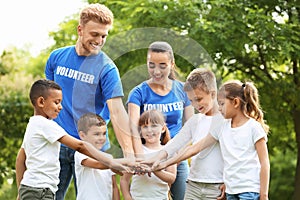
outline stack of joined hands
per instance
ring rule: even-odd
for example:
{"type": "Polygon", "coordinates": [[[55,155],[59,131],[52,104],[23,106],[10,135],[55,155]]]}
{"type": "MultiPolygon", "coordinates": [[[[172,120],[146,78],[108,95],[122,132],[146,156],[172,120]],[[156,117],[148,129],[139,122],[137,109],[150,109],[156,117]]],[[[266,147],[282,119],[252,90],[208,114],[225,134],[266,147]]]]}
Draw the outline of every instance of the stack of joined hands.
{"type": "Polygon", "coordinates": [[[158,159],[151,158],[146,160],[141,158],[121,158],[119,159],[114,159],[115,161],[119,161],[117,162],[112,164],[111,169],[121,175],[125,172],[126,173],[130,173],[134,174],[141,175],[148,173],[150,176],[150,173],[154,171],[158,171],[163,169],[167,167],[167,165],[166,161],[162,161],[158,159]]]}

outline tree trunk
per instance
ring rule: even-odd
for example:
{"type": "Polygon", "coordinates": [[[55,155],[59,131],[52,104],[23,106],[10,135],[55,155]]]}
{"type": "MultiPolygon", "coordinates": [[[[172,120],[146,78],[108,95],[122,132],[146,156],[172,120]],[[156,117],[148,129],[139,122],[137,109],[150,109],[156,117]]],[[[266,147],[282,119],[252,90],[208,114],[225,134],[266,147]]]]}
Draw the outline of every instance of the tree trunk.
{"type": "Polygon", "coordinates": [[[300,198],[300,111],[299,109],[295,109],[293,113],[293,117],[295,129],[296,134],[297,152],[297,161],[295,177],[295,184],[294,191],[293,200],[299,200],[300,198]]]}

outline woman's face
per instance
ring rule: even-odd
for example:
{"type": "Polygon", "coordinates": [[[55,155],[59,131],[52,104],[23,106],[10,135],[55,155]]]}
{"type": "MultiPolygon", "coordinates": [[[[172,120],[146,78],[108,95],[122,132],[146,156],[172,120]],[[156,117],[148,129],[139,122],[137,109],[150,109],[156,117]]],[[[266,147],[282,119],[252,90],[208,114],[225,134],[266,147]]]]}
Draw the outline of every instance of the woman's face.
{"type": "Polygon", "coordinates": [[[150,52],[149,51],[147,60],[148,72],[153,82],[158,83],[162,83],[169,79],[168,78],[168,77],[171,71],[174,66],[174,62],[172,62],[170,56],[168,52],[150,52]]]}

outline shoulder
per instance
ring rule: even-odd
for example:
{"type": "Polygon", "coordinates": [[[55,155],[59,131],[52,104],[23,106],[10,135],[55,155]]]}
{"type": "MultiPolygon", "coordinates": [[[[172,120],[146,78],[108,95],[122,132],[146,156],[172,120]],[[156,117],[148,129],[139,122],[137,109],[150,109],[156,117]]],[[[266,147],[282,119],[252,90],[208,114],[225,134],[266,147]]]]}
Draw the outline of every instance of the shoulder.
{"type": "Polygon", "coordinates": [[[263,128],[263,127],[259,122],[252,118],[250,118],[248,125],[249,127],[247,128],[251,130],[254,141],[256,141],[264,137],[267,141],[267,134],[263,128]]]}
{"type": "Polygon", "coordinates": [[[107,66],[111,68],[116,68],[117,70],[117,68],[114,62],[113,61],[105,52],[101,51],[100,53],[96,55],[96,59],[99,60],[99,64],[102,64],[103,66],[107,66]]]}
{"type": "Polygon", "coordinates": [[[143,91],[148,90],[150,89],[146,81],[143,82],[135,86],[131,91],[131,93],[139,91],[143,91]]]}
{"type": "Polygon", "coordinates": [[[173,80],[173,84],[177,87],[183,88],[184,84],[185,83],[179,80],[173,80]]]}
{"type": "Polygon", "coordinates": [[[74,51],[75,50],[75,46],[73,45],[71,46],[67,46],[59,48],[56,49],[51,52],[51,55],[57,55],[70,51],[74,51]]]}

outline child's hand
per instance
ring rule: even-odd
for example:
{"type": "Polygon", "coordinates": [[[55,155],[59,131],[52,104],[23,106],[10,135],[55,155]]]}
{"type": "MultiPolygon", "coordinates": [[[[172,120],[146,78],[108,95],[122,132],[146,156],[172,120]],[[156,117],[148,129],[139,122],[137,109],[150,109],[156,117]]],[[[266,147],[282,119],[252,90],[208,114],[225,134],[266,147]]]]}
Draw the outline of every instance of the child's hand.
{"type": "Polygon", "coordinates": [[[156,155],[146,160],[139,161],[141,162],[139,163],[146,165],[151,166],[151,170],[154,171],[157,169],[160,164],[160,162],[166,158],[167,157],[167,153],[164,151],[159,151],[156,155]]]}
{"type": "Polygon", "coordinates": [[[216,199],[219,200],[225,200],[226,199],[225,188],[225,184],[222,184],[219,189],[221,190],[221,195],[216,199]]]}
{"type": "Polygon", "coordinates": [[[137,162],[137,166],[134,168],[135,172],[134,174],[137,175],[145,175],[147,172],[149,175],[150,176],[151,171],[151,167],[148,167],[150,166],[143,164],[139,164],[141,163],[137,162]]]}
{"type": "Polygon", "coordinates": [[[112,159],[111,163],[110,164],[109,168],[115,171],[118,171],[118,174],[124,172],[130,173],[134,173],[134,172],[131,168],[126,165],[127,162],[128,164],[127,158],[123,158],[121,159],[112,159]]]}

